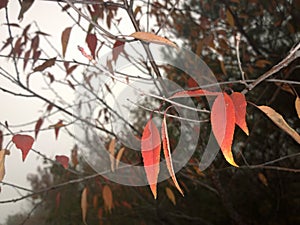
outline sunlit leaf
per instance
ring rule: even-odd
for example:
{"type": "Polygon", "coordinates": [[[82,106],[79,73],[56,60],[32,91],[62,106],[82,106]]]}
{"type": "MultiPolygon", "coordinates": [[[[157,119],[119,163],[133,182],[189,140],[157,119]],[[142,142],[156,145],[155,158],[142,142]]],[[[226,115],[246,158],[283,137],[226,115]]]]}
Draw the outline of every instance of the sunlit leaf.
{"type": "Polygon", "coordinates": [[[299,144],[300,144],[300,136],[294,129],[289,126],[282,116],[273,109],[267,106],[257,106],[260,110],[264,112],[275,124],[287,133],[299,144]]]}
{"type": "Polygon", "coordinates": [[[115,169],[115,159],[114,155],[115,149],[115,141],[116,141],[114,137],[110,142],[108,147],[110,162],[111,170],[114,171],[115,169]]]}
{"type": "Polygon", "coordinates": [[[153,122],[151,118],[149,120],[144,128],[141,141],[141,150],[144,166],[144,167],[149,185],[153,195],[156,200],[157,194],[157,182],[159,171],[160,154],[161,146],[160,134],[156,126],[153,122]]]}
{"type": "Polygon", "coordinates": [[[38,134],[43,123],[43,118],[41,118],[43,117],[39,118],[37,122],[36,121],[35,130],[35,139],[37,139],[38,134]]]}
{"type": "Polygon", "coordinates": [[[237,92],[233,92],[230,96],[234,105],[235,111],[235,115],[236,123],[248,136],[249,134],[249,132],[246,121],[246,112],[247,102],[245,96],[241,93],[237,92]]]}
{"type": "Polygon", "coordinates": [[[70,36],[70,35],[72,28],[73,27],[67,27],[62,33],[61,37],[62,51],[62,55],[64,59],[65,55],[67,48],[70,36]]]}
{"type": "Polygon", "coordinates": [[[111,212],[111,211],[113,207],[113,197],[112,192],[109,186],[107,185],[106,184],[103,188],[102,192],[104,203],[105,209],[107,212],[111,212]]]}
{"type": "Polygon", "coordinates": [[[5,156],[10,154],[10,151],[5,149],[0,149],[0,181],[2,181],[5,175],[5,156]]]}
{"type": "Polygon", "coordinates": [[[197,89],[195,90],[187,90],[178,92],[174,94],[170,97],[170,99],[177,98],[188,97],[192,97],[209,96],[217,96],[221,94],[221,92],[213,92],[201,89],[197,89]]]}
{"type": "Polygon", "coordinates": [[[161,131],[163,146],[164,157],[165,157],[167,168],[172,179],[178,191],[183,195],[184,195],[182,190],[177,181],[174,170],[172,162],[172,159],[169,141],[168,133],[166,119],[166,114],[164,114],[164,117],[162,123],[161,131]]]}
{"type": "Polygon", "coordinates": [[[87,188],[85,187],[82,192],[81,197],[81,208],[82,216],[82,220],[85,225],[87,225],[86,221],[87,215],[88,204],[87,199],[87,188]]]}
{"type": "Polygon", "coordinates": [[[226,160],[232,165],[238,167],[234,160],[231,148],[232,146],[234,132],[236,119],[235,118],[235,110],[234,105],[231,99],[227,93],[223,93],[223,95],[219,95],[215,100],[212,107],[211,112],[211,120],[212,130],[215,137],[217,141],[226,160]]]}
{"type": "Polygon", "coordinates": [[[12,141],[16,146],[16,147],[22,151],[22,160],[24,161],[30,149],[31,149],[34,142],[34,138],[28,135],[17,134],[13,136],[12,141]]]}
{"type": "Polygon", "coordinates": [[[125,147],[122,147],[118,152],[116,158],[116,170],[118,168],[120,161],[125,150],[125,147]]]}
{"type": "Polygon", "coordinates": [[[163,37],[157,35],[153,33],[145,32],[135,32],[130,35],[130,36],[143,41],[153,43],[165,45],[168,45],[177,48],[177,45],[173,42],[163,37]]]}
{"type": "Polygon", "coordinates": [[[166,194],[169,199],[173,204],[174,205],[176,205],[176,201],[175,196],[172,190],[168,187],[166,187],[165,192],[166,190],[166,194]]]}
{"type": "Polygon", "coordinates": [[[63,155],[56,155],[55,157],[56,161],[60,163],[65,169],[67,169],[69,165],[69,158],[67,156],[63,155]]]}
{"type": "Polygon", "coordinates": [[[56,61],[56,57],[52,58],[47,60],[42,64],[38,66],[33,69],[33,72],[37,72],[44,71],[45,69],[54,65],[56,61]]]}
{"type": "Polygon", "coordinates": [[[295,101],[295,107],[299,120],[300,118],[300,99],[298,96],[295,101]]]}
{"type": "Polygon", "coordinates": [[[95,60],[95,53],[97,45],[97,38],[95,34],[88,33],[90,34],[87,34],[86,38],[86,42],[88,46],[88,47],[90,50],[91,54],[95,60]]]}

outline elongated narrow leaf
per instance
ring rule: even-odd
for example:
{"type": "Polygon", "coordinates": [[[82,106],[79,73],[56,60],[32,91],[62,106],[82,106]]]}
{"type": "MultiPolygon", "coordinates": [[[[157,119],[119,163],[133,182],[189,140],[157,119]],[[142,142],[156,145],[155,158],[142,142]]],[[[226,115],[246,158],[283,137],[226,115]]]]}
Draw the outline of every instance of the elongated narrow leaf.
{"type": "Polygon", "coordinates": [[[300,99],[298,96],[295,101],[295,107],[299,120],[300,118],[300,99]]]}
{"type": "Polygon", "coordinates": [[[239,166],[235,163],[231,149],[232,145],[235,126],[235,110],[234,105],[231,99],[227,93],[223,93],[223,95],[220,95],[216,98],[211,110],[211,120],[212,130],[217,141],[226,160],[232,165],[237,167],[239,166]]]}
{"type": "Polygon", "coordinates": [[[65,126],[65,123],[64,125],[62,120],[59,120],[56,124],[48,126],[50,127],[48,128],[54,128],[56,140],[58,137],[58,135],[61,127],[65,126]]]}
{"type": "Polygon", "coordinates": [[[49,59],[42,64],[34,68],[33,71],[34,72],[44,71],[45,69],[54,65],[56,60],[56,57],[49,59]]]}
{"type": "Polygon", "coordinates": [[[166,190],[166,194],[169,199],[173,204],[174,205],[176,205],[176,201],[175,196],[172,190],[168,187],[166,187],[165,192],[166,190]]]}
{"type": "Polygon", "coordinates": [[[2,149],[3,145],[3,133],[0,129],[0,149],[2,149]]]}
{"type": "Polygon", "coordinates": [[[111,211],[113,207],[113,197],[112,192],[109,186],[107,185],[106,184],[103,188],[102,192],[104,203],[105,209],[107,212],[111,212],[111,211]]]}
{"type": "Polygon", "coordinates": [[[95,53],[97,45],[97,38],[95,34],[87,34],[86,38],[86,42],[91,52],[91,54],[95,60],[95,53]]]}
{"type": "Polygon", "coordinates": [[[0,149],[0,181],[2,181],[4,177],[5,173],[5,156],[10,154],[10,151],[5,149],[0,149]]]}
{"type": "Polygon", "coordinates": [[[116,170],[118,168],[120,161],[125,150],[125,147],[122,147],[118,152],[116,158],[116,170]]]}
{"type": "Polygon", "coordinates": [[[184,196],[183,192],[177,181],[174,170],[172,162],[172,159],[170,147],[168,133],[166,121],[166,114],[165,114],[162,122],[161,133],[162,137],[163,149],[164,155],[166,162],[167,168],[172,179],[175,185],[175,186],[182,195],[184,196]]]}
{"type": "Polygon", "coordinates": [[[177,48],[177,45],[173,42],[163,37],[157,35],[153,33],[145,32],[134,32],[136,33],[132,33],[130,36],[143,41],[153,43],[165,45],[168,45],[177,48]]]}
{"type": "Polygon", "coordinates": [[[81,197],[81,208],[82,216],[82,220],[85,225],[88,223],[86,223],[87,211],[88,207],[87,196],[87,188],[85,187],[82,192],[81,197]]]}
{"type": "Polygon", "coordinates": [[[217,96],[223,93],[219,92],[213,92],[201,89],[195,89],[197,90],[193,90],[181,91],[176,93],[169,98],[171,99],[175,98],[192,97],[209,96],[217,96]]]}
{"type": "Polygon", "coordinates": [[[115,156],[114,158],[115,153],[114,155],[115,149],[115,138],[114,138],[110,141],[108,149],[110,155],[109,156],[110,160],[111,170],[114,171],[115,169],[115,156]]]}
{"type": "Polygon", "coordinates": [[[150,188],[155,199],[156,199],[157,195],[157,182],[159,171],[160,154],[161,148],[161,144],[160,135],[158,130],[156,126],[153,122],[151,118],[147,123],[143,131],[141,142],[141,151],[145,170],[148,182],[150,186],[150,188]]]}
{"type": "Polygon", "coordinates": [[[61,37],[62,53],[63,59],[65,56],[65,55],[67,48],[71,32],[72,28],[73,27],[67,27],[62,33],[61,37]]]}
{"type": "Polygon", "coordinates": [[[289,126],[282,116],[273,109],[267,106],[258,106],[258,108],[266,114],[275,124],[287,133],[299,144],[300,144],[300,136],[294,129],[289,126]]]}
{"type": "Polygon", "coordinates": [[[22,151],[22,160],[24,161],[30,149],[31,149],[34,142],[34,138],[28,135],[25,135],[17,134],[13,136],[12,141],[16,146],[16,147],[22,151]]]}
{"type": "Polygon", "coordinates": [[[246,112],[247,102],[244,95],[241,93],[237,92],[233,92],[230,96],[234,105],[235,111],[235,115],[236,123],[248,136],[249,134],[249,132],[246,121],[246,112]]]}
{"type": "Polygon", "coordinates": [[[35,126],[35,139],[37,139],[37,136],[43,123],[43,118],[39,118],[35,126]]]}

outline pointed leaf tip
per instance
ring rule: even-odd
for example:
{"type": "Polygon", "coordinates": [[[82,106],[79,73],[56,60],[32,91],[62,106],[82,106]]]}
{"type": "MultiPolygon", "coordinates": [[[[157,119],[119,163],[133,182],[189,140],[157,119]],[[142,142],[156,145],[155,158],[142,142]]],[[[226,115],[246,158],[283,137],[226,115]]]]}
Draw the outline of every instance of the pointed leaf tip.
{"type": "Polygon", "coordinates": [[[145,170],[148,182],[150,186],[150,188],[155,199],[157,198],[157,182],[159,171],[160,154],[161,146],[160,134],[156,126],[153,122],[151,118],[147,123],[145,127],[142,135],[141,144],[141,151],[145,170]]]}
{"type": "Polygon", "coordinates": [[[233,92],[230,96],[234,105],[235,111],[235,115],[236,123],[248,136],[249,134],[249,132],[246,121],[246,112],[247,102],[245,96],[241,93],[237,92],[233,92]]]}
{"type": "Polygon", "coordinates": [[[22,160],[24,161],[30,149],[31,149],[34,142],[34,138],[28,135],[25,135],[17,134],[13,136],[12,141],[16,146],[16,147],[22,151],[22,160]]]}
{"type": "Polygon", "coordinates": [[[235,110],[234,105],[232,100],[227,93],[223,93],[223,94],[218,96],[213,104],[211,111],[211,120],[212,130],[217,141],[226,160],[232,165],[238,167],[234,160],[231,149],[232,145],[235,126],[236,121],[235,116],[235,110]]]}

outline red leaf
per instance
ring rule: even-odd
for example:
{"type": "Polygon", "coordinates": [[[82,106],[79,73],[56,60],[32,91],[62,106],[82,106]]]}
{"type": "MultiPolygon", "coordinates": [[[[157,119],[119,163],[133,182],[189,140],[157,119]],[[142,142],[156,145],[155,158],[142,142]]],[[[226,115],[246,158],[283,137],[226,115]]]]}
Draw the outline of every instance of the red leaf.
{"type": "Polygon", "coordinates": [[[242,93],[237,92],[233,92],[230,96],[234,105],[235,111],[235,115],[236,123],[248,136],[249,134],[249,132],[246,121],[246,109],[247,103],[245,97],[242,93]]]}
{"type": "Polygon", "coordinates": [[[94,59],[95,59],[95,53],[97,45],[97,38],[95,34],[88,34],[86,38],[86,43],[88,44],[88,48],[89,48],[94,59]]]}
{"type": "Polygon", "coordinates": [[[5,8],[7,6],[8,2],[8,0],[3,0],[1,1],[0,2],[0,9],[5,8]]]}
{"type": "Polygon", "coordinates": [[[227,93],[223,93],[223,94],[218,96],[213,104],[211,111],[211,120],[212,130],[217,141],[226,160],[232,165],[238,167],[238,166],[234,161],[231,149],[233,138],[236,119],[235,118],[235,110],[234,105],[231,99],[227,93]]]}
{"type": "Polygon", "coordinates": [[[118,57],[120,54],[120,53],[124,51],[124,48],[125,42],[119,41],[118,40],[114,43],[112,51],[112,56],[113,54],[112,60],[116,62],[118,57]]]}
{"type": "Polygon", "coordinates": [[[72,27],[67,27],[62,33],[61,37],[62,51],[62,55],[64,59],[65,56],[65,52],[66,54],[67,47],[69,40],[72,27]]]}
{"type": "Polygon", "coordinates": [[[12,141],[16,146],[16,147],[22,151],[22,160],[24,161],[30,149],[31,149],[34,142],[34,140],[31,136],[27,135],[25,135],[17,134],[13,136],[12,141]]]}
{"type": "Polygon", "coordinates": [[[69,158],[67,156],[61,155],[56,155],[55,157],[56,161],[60,163],[65,169],[67,169],[69,165],[69,158]]]}
{"type": "Polygon", "coordinates": [[[64,125],[62,120],[58,120],[60,121],[55,124],[50,126],[49,127],[49,128],[54,127],[55,133],[56,140],[58,137],[59,131],[61,127],[66,126],[64,125]]]}
{"type": "Polygon", "coordinates": [[[196,89],[198,90],[193,90],[181,91],[176,93],[170,97],[170,99],[174,98],[191,97],[208,96],[216,96],[222,94],[219,92],[213,92],[201,89],[196,89]]]}
{"type": "Polygon", "coordinates": [[[41,126],[43,123],[43,118],[39,118],[35,126],[35,139],[37,139],[37,136],[41,127],[41,126]]]}
{"type": "Polygon", "coordinates": [[[145,170],[148,182],[150,186],[150,188],[155,199],[156,199],[157,195],[157,182],[159,171],[160,154],[161,146],[160,134],[156,126],[152,121],[152,119],[150,119],[147,123],[145,127],[142,135],[141,144],[141,151],[145,170]]]}
{"type": "Polygon", "coordinates": [[[165,113],[163,120],[161,129],[163,146],[164,154],[166,162],[167,168],[176,187],[180,193],[184,196],[183,192],[179,185],[177,181],[172,163],[172,159],[171,154],[169,141],[168,134],[167,126],[166,121],[166,115],[165,113]]]}

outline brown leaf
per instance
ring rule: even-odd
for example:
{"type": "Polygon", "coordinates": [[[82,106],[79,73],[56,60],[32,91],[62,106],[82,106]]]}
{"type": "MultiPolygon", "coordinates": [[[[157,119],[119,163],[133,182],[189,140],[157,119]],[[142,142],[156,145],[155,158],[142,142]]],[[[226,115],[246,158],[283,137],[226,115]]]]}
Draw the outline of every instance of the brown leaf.
{"type": "Polygon", "coordinates": [[[234,18],[232,14],[229,10],[226,10],[226,18],[229,25],[233,27],[235,26],[235,23],[234,18]]]}
{"type": "Polygon", "coordinates": [[[267,106],[257,106],[260,110],[264,112],[275,124],[287,133],[299,144],[300,144],[300,136],[294,129],[289,126],[282,116],[273,109],[267,106]]]}
{"type": "Polygon", "coordinates": [[[34,1],[35,0],[23,0],[21,3],[21,8],[19,13],[18,20],[22,20],[25,13],[32,5],[34,1]]]}
{"type": "Polygon", "coordinates": [[[298,96],[295,101],[295,107],[299,120],[300,118],[300,99],[298,96]]]}
{"type": "Polygon", "coordinates": [[[1,9],[6,7],[8,3],[8,0],[1,0],[0,3],[0,11],[1,9]]]}
{"type": "Polygon", "coordinates": [[[111,169],[113,173],[115,169],[115,156],[114,158],[115,153],[114,155],[115,149],[115,141],[116,141],[114,137],[110,142],[109,145],[108,149],[110,156],[109,154],[111,169]]]}
{"type": "Polygon", "coordinates": [[[166,187],[165,192],[166,190],[166,194],[169,199],[173,204],[174,205],[176,205],[176,201],[175,196],[172,190],[168,187],[166,187]]]}
{"type": "Polygon", "coordinates": [[[75,145],[71,152],[71,160],[74,167],[75,167],[77,166],[79,162],[78,161],[78,147],[79,146],[75,145]]]}
{"type": "Polygon", "coordinates": [[[62,33],[61,37],[62,51],[62,55],[64,59],[65,55],[67,48],[70,36],[70,35],[72,28],[73,27],[67,27],[62,33]]]}
{"type": "Polygon", "coordinates": [[[3,133],[1,129],[0,131],[0,149],[2,149],[3,145],[3,133]]]}
{"type": "Polygon", "coordinates": [[[107,185],[106,184],[103,188],[102,193],[104,202],[105,210],[109,212],[111,212],[111,211],[113,207],[113,197],[112,192],[109,186],[107,185]]]}
{"type": "Polygon", "coordinates": [[[162,123],[161,131],[163,146],[164,155],[166,162],[167,168],[172,179],[178,191],[184,196],[183,192],[177,181],[174,170],[172,162],[172,159],[169,141],[168,133],[166,121],[166,114],[164,114],[164,117],[162,123]]]}
{"type": "Polygon", "coordinates": [[[118,152],[116,158],[116,170],[118,168],[119,164],[120,161],[123,154],[125,150],[125,147],[122,147],[118,152]]]}
{"type": "Polygon", "coordinates": [[[147,42],[159,44],[172,46],[173,47],[178,48],[176,44],[173,42],[163,37],[157,35],[153,33],[147,32],[135,32],[130,35],[129,36],[133,37],[139,40],[147,42]]]}
{"type": "Polygon", "coordinates": [[[85,225],[87,225],[86,219],[87,215],[88,204],[87,199],[87,188],[85,187],[82,192],[81,197],[81,208],[82,216],[82,220],[85,225]]]}
{"type": "Polygon", "coordinates": [[[5,156],[10,154],[10,151],[5,149],[1,149],[3,150],[0,150],[0,181],[2,181],[4,177],[5,173],[5,156]]]}
{"type": "Polygon", "coordinates": [[[54,65],[56,60],[56,57],[52,58],[47,60],[42,64],[38,66],[33,69],[33,72],[39,72],[45,70],[45,69],[54,65]]]}
{"type": "Polygon", "coordinates": [[[35,126],[35,139],[37,139],[37,136],[43,123],[43,118],[41,118],[43,117],[39,118],[35,126]]]}
{"type": "Polygon", "coordinates": [[[95,34],[87,34],[86,38],[86,42],[88,46],[88,47],[90,50],[91,54],[95,60],[95,53],[97,45],[97,38],[95,34]]]}
{"type": "Polygon", "coordinates": [[[268,186],[268,183],[267,179],[263,173],[259,172],[258,174],[258,178],[262,183],[263,185],[268,186]]]}

